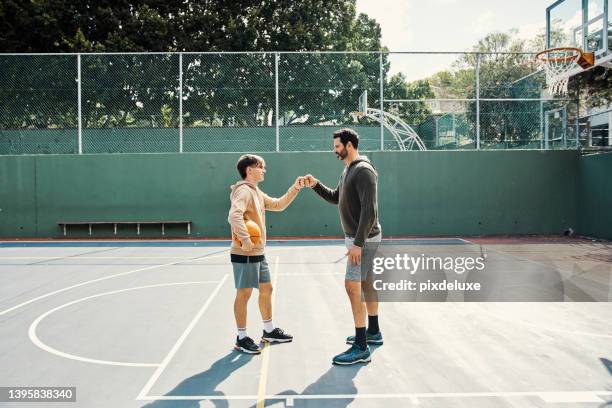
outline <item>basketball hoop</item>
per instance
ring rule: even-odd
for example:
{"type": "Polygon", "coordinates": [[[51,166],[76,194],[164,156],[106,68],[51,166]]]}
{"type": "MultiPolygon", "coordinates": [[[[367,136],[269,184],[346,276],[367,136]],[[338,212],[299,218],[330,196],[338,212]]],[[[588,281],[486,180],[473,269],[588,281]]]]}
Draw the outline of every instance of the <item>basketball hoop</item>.
{"type": "Polygon", "coordinates": [[[358,122],[359,120],[365,116],[365,112],[355,111],[349,113],[354,122],[358,122]]]}
{"type": "Polygon", "coordinates": [[[557,95],[566,95],[568,91],[568,82],[570,73],[577,65],[585,69],[591,67],[594,62],[594,54],[589,52],[583,52],[580,48],[570,47],[561,47],[557,48],[553,48],[542,51],[535,56],[536,60],[539,67],[545,71],[546,75],[546,83],[551,93],[557,95]]]}

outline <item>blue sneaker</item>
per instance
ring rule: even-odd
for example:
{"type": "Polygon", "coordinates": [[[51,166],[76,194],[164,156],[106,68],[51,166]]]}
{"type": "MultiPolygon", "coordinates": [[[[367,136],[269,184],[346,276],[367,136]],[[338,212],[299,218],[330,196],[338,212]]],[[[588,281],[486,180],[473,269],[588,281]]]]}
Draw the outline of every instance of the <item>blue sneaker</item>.
{"type": "MultiPolygon", "coordinates": [[[[383,339],[382,334],[379,330],[379,332],[375,334],[370,334],[370,333],[366,331],[366,342],[369,344],[378,345],[382,345],[383,343],[383,339]]],[[[354,344],[355,340],[355,335],[347,337],[346,342],[348,344],[354,344]]]]}
{"type": "Polygon", "coordinates": [[[349,365],[362,362],[365,363],[371,361],[371,352],[368,346],[364,351],[357,345],[353,344],[348,350],[336,356],[332,360],[333,364],[345,365],[349,365]]]}

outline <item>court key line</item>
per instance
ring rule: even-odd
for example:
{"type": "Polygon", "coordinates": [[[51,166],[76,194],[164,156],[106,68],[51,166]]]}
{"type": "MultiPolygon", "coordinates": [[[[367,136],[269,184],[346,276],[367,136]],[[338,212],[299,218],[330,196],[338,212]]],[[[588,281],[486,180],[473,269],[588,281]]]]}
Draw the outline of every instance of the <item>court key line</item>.
{"type": "Polygon", "coordinates": [[[140,399],[145,398],[159,378],[190,333],[219,292],[221,288],[228,278],[229,274],[225,274],[222,280],[221,280],[207,300],[192,320],[188,326],[178,339],[164,359],[158,366],[156,370],[144,386],[136,399],[140,399]]]}
{"type": "Polygon", "coordinates": [[[156,367],[160,364],[154,363],[146,363],[124,362],[106,360],[94,359],[63,352],[48,345],[41,341],[36,332],[40,322],[50,315],[66,307],[95,298],[136,290],[160,287],[182,285],[217,283],[220,281],[195,281],[193,282],[182,282],[158,284],[128,288],[106,292],[86,297],[69,302],[52,309],[39,316],[30,326],[28,332],[29,338],[35,345],[43,350],[60,357],[83,362],[97,364],[118,366],[141,367],[156,367]]]}
{"type": "MultiPolygon", "coordinates": [[[[146,267],[124,272],[95,279],[83,282],[73,285],[51,292],[45,294],[29,300],[4,310],[0,312],[0,317],[10,312],[37,301],[75,288],[102,281],[139,272],[178,264],[185,261],[181,260],[174,262],[146,267]]],[[[192,259],[195,260],[205,258],[211,258],[226,255],[227,250],[224,250],[222,254],[213,253],[192,259]]]]}

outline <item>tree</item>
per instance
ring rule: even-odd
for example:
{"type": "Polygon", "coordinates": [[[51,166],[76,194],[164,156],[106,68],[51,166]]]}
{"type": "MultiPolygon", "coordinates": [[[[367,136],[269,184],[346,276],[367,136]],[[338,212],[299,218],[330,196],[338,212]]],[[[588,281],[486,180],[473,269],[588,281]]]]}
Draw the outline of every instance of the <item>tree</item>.
{"type": "MultiPolygon", "coordinates": [[[[19,2],[6,0],[0,4],[0,49],[5,52],[121,52],[322,51],[380,50],[380,26],[366,15],[356,15],[355,0],[277,0],[227,2],[220,0],[141,0],[91,1],[46,0],[19,2]]],[[[86,126],[137,126],[151,123],[155,126],[176,126],[178,122],[178,59],[169,55],[137,55],[123,56],[96,55],[83,58],[83,112],[86,126]]],[[[239,126],[270,125],[275,105],[274,80],[274,54],[185,55],[183,61],[184,124],[208,126],[229,123],[239,126]]],[[[279,61],[279,78],[281,85],[281,114],[287,124],[295,123],[346,122],[357,101],[361,89],[377,88],[379,62],[377,54],[330,55],[326,54],[288,54],[279,61]]],[[[75,95],[55,99],[53,109],[47,108],[42,89],[37,90],[39,108],[11,112],[11,125],[58,122],[57,116],[45,116],[45,112],[69,112],[68,123],[75,124],[75,95]]],[[[40,69],[41,81],[50,84],[57,82],[58,69],[47,69],[55,63],[49,57],[40,69]]],[[[71,68],[63,73],[64,87],[75,89],[76,57],[66,57],[71,68]]],[[[8,99],[24,104],[27,98],[21,91],[8,87],[8,99]]],[[[17,65],[23,66],[25,76],[33,68],[27,58],[17,65]]],[[[13,60],[0,63],[2,67],[15,64],[13,60]]],[[[12,78],[20,72],[13,70],[12,78]]]]}
{"type": "Polygon", "coordinates": [[[411,125],[418,125],[425,121],[432,113],[432,111],[424,100],[434,98],[434,94],[428,80],[419,80],[408,83],[403,73],[399,73],[392,76],[389,81],[385,86],[385,98],[393,100],[420,100],[413,102],[394,102],[386,105],[386,110],[390,113],[400,117],[407,123],[411,125]]]}

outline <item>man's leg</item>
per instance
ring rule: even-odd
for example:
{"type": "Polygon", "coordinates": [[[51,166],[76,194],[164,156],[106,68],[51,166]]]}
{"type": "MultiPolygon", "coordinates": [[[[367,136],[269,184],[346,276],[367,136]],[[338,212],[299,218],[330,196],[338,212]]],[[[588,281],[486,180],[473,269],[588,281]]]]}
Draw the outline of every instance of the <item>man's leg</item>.
{"type": "Polygon", "coordinates": [[[360,281],[345,280],[345,288],[350,301],[354,322],[356,328],[365,327],[365,321],[366,309],[361,295],[362,289],[360,281]]]}
{"type": "Polygon", "coordinates": [[[358,280],[345,279],[345,287],[351,306],[355,328],[355,334],[351,348],[336,356],[332,360],[334,364],[348,365],[358,363],[365,363],[371,361],[371,353],[366,341],[366,329],[365,324],[366,308],[365,304],[362,300],[362,295],[361,282],[358,280]]]}
{"type": "Polygon", "coordinates": [[[370,280],[362,282],[362,287],[364,295],[368,318],[367,333],[368,341],[375,344],[382,344],[382,338],[378,339],[373,337],[381,337],[379,336],[373,336],[380,333],[378,322],[378,311],[379,305],[377,293],[373,286],[372,281],[370,280]]]}

